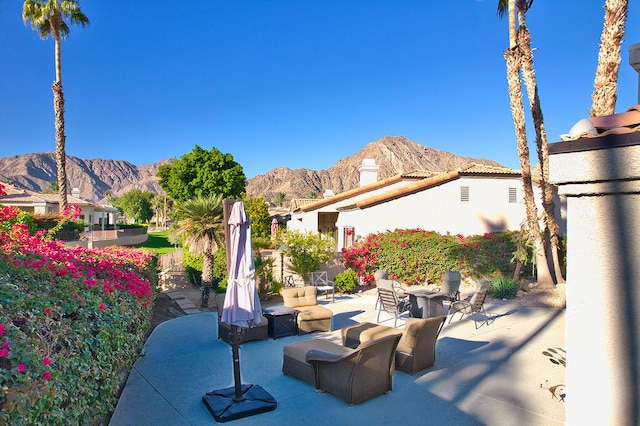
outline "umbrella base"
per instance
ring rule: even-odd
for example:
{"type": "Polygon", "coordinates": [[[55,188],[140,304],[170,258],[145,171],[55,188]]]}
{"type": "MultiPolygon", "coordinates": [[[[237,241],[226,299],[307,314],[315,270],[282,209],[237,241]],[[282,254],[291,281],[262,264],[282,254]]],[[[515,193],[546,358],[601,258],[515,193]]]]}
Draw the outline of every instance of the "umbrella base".
{"type": "Polygon", "coordinates": [[[204,403],[217,422],[224,422],[242,418],[275,410],[277,406],[276,400],[265,390],[260,385],[244,384],[241,386],[244,399],[240,401],[235,401],[235,387],[230,387],[209,392],[202,397],[204,403]]]}

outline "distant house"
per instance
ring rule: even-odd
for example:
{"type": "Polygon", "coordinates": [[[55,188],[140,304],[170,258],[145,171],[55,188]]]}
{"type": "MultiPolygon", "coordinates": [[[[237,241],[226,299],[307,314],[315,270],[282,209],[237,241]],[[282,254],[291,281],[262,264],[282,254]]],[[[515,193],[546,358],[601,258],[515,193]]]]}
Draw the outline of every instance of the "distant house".
{"type": "Polygon", "coordinates": [[[288,229],[318,232],[332,235],[337,242],[337,250],[350,246],[357,237],[389,230],[419,228],[442,233],[470,235],[509,230],[519,230],[526,216],[523,200],[521,173],[514,169],[478,164],[470,164],[452,171],[441,173],[417,171],[396,176],[377,181],[378,166],[371,160],[364,160],[359,169],[361,187],[300,205],[291,212],[291,219],[287,224],[288,229]]]}
{"type": "MultiPolygon", "coordinates": [[[[18,188],[12,185],[4,184],[7,195],[0,197],[0,205],[13,206],[18,208],[23,211],[34,214],[57,214],[59,211],[59,197],[57,193],[51,193],[47,194],[18,188]]],[[[113,207],[94,204],[79,198],[79,190],[74,189],[71,195],[68,195],[68,204],[74,204],[81,208],[82,214],[81,219],[88,224],[99,225],[98,228],[103,231],[111,225],[111,229],[117,222],[119,210],[113,207]]]]}

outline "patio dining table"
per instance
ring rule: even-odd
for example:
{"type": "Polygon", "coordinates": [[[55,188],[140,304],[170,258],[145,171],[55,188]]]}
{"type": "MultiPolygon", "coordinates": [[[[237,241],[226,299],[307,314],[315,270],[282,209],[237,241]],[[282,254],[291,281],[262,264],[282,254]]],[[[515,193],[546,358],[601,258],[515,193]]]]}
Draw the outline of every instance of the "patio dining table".
{"type": "Polygon", "coordinates": [[[413,318],[430,318],[444,315],[443,298],[445,295],[437,291],[432,291],[420,288],[421,289],[408,289],[404,292],[409,296],[410,302],[410,313],[413,318]]]}

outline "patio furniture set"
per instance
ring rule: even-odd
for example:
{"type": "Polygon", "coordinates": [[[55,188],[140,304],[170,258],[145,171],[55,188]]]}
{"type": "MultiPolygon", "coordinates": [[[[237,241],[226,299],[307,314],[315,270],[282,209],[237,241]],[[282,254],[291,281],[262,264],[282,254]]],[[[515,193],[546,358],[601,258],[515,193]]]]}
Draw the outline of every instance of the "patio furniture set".
{"type": "MultiPolygon", "coordinates": [[[[395,369],[411,375],[434,365],[436,341],[449,313],[462,313],[461,317],[481,311],[488,288],[488,281],[482,280],[470,300],[459,300],[460,273],[448,270],[439,292],[411,292],[402,288],[398,283],[387,279],[385,271],[376,272],[378,324],[382,311],[394,316],[394,327],[367,322],[345,327],[340,330],[342,345],[323,339],[313,339],[283,346],[283,373],[301,380],[313,386],[317,391],[330,393],[350,405],[356,404],[386,393],[392,390],[392,376],[395,369]],[[412,316],[405,320],[404,330],[396,329],[396,321],[407,312],[412,316]],[[444,314],[443,301],[448,301],[449,311],[444,314]]],[[[331,331],[332,311],[318,304],[317,297],[320,289],[316,285],[290,286],[282,288],[284,305],[270,310],[263,310],[263,319],[260,326],[243,331],[242,342],[270,337],[274,339],[285,336],[308,333],[315,331],[331,331]]],[[[218,320],[218,337],[227,341],[229,327],[218,320]]],[[[218,307],[223,306],[224,298],[224,294],[215,296],[218,307]]]]}

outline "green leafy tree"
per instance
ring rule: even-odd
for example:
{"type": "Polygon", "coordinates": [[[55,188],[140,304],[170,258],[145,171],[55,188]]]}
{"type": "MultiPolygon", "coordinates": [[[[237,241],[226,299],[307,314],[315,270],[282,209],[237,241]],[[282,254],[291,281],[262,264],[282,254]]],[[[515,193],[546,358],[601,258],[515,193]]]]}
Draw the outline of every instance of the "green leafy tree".
{"type": "Polygon", "coordinates": [[[57,175],[59,190],[59,211],[64,211],[67,207],[67,185],[65,144],[66,138],[64,130],[65,125],[64,114],[64,97],[62,87],[61,49],[61,40],[67,37],[70,31],[67,21],[71,24],[79,24],[83,27],[89,24],[89,19],[82,13],[77,0],[26,0],[23,5],[22,17],[24,22],[31,21],[31,27],[36,30],[39,36],[43,39],[53,36],[55,43],[55,59],[56,79],[52,87],[54,98],[55,129],[56,147],[57,175]]]}
{"type": "Polygon", "coordinates": [[[224,154],[215,147],[208,151],[203,149],[196,145],[193,151],[184,155],[173,163],[160,166],[157,175],[159,179],[159,184],[168,195],[178,202],[183,202],[198,197],[209,197],[220,193],[224,198],[240,198],[245,191],[246,177],[241,166],[234,160],[232,154],[224,154]]]}
{"type": "Polygon", "coordinates": [[[197,197],[177,205],[176,212],[179,218],[177,234],[185,237],[186,247],[194,254],[203,256],[202,271],[202,286],[213,287],[214,271],[214,254],[222,244],[222,236],[224,232],[224,220],[221,194],[209,197],[197,197]]]}
{"type": "Polygon", "coordinates": [[[155,194],[148,191],[143,191],[139,189],[134,189],[113,200],[113,205],[122,211],[128,218],[132,219],[137,223],[143,223],[149,221],[153,216],[153,211],[151,206],[151,202],[155,194]]]}
{"type": "Polygon", "coordinates": [[[283,253],[290,258],[294,271],[303,278],[306,283],[310,281],[311,272],[318,270],[320,266],[327,262],[333,258],[335,245],[333,239],[320,233],[310,232],[305,233],[294,230],[287,230],[279,237],[280,243],[287,247],[283,253]]]}
{"type": "Polygon", "coordinates": [[[262,197],[254,197],[248,194],[243,200],[245,207],[245,209],[251,221],[251,228],[252,238],[266,239],[270,239],[270,234],[271,218],[269,214],[269,207],[262,197]]]}

